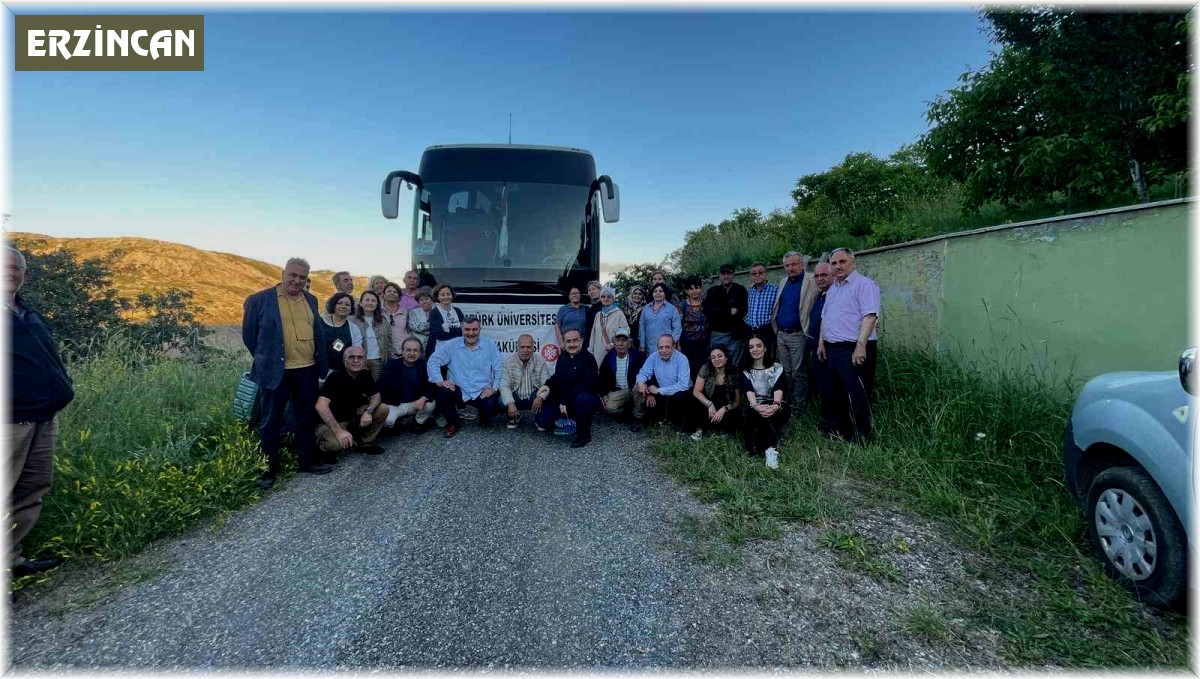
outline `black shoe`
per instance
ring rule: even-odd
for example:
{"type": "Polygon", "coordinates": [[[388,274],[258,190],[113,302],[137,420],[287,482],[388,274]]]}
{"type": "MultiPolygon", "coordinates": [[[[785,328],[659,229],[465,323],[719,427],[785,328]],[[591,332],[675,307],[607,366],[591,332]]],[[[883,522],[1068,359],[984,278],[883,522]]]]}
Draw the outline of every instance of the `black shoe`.
{"type": "Polygon", "coordinates": [[[376,443],[365,443],[359,446],[359,450],[363,453],[370,455],[379,455],[384,452],[384,448],[376,443]]]}
{"type": "Polygon", "coordinates": [[[306,467],[302,467],[298,470],[303,473],[307,473],[320,475],[329,473],[332,471],[332,467],[326,464],[320,463],[315,463],[306,467]]]}
{"type": "Polygon", "coordinates": [[[266,490],[270,488],[275,484],[276,480],[275,476],[265,476],[259,479],[257,486],[261,490],[266,490]]]}
{"type": "Polygon", "coordinates": [[[643,428],[641,419],[635,419],[629,427],[629,430],[634,433],[641,432],[643,428]]]}
{"type": "Polygon", "coordinates": [[[40,559],[27,560],[16,566],[12,567],[12,577],[16,578],[51,570],[58,567],[63,563],[63,559],[52,557],[40,559]]]}
{"type": "Polygon", "coordinates": [[[572,443],[570,447],[576,448],[580,448],[588,445],[591,441],[591,437],[579,437],[577,436],[572,443]]]}

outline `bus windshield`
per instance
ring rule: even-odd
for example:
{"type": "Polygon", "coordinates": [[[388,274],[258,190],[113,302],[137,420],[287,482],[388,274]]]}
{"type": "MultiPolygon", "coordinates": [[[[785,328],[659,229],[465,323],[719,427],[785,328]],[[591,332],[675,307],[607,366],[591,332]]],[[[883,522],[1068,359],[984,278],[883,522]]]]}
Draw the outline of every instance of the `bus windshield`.
{"type": "MultiPolygon", "coordinates": [[[[594,234],[589,233],[586,215],[590,195],[586,186],[526,182],[465,181],[461,182],[433,182],[425,185],[429,208],[428,218],[418,214],[414,234],[413,256],[432,271],[452,269],[508,269],[522,279],[552,282],[571,269],[592,267],[594,234]]],[[[507,278],[503,274],[493,271],[497,278],[507,278]]]]}

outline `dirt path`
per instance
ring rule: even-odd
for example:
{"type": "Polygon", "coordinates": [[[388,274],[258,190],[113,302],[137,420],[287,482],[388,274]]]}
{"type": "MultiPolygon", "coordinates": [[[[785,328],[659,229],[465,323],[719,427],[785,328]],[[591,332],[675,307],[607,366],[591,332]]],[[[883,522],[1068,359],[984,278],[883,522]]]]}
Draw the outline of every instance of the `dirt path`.
{"type": "Polygon", "coordinates": [[[848,565],[844,556],[820,544],[827,528],[795,527],[782,540],[732,549],[715,542],[705,529],[714,511],[658,470],[642,440],[611,424],[599,424],[594,444],[578,451],[545,434],[469,428],[450,443],[435,434],[390,438],[385,456],[352,456],[324,477],[298,476],[251,508],[232,514],[224,522],[157,545],[122,564],[64,572],[49,586],[19,598],[12,616],[9,659],[20,670],[79,668],[198,669],[219,668],[296,669],[440,667],[638,668],[741,667],[936,669],[1001,669],[995,634],[931,620],[982,583],[967,574],[963,556],[929,525],[886,508],[864,509],[854,524],[879,544],[891,544],[885,577],[848,565]]]}

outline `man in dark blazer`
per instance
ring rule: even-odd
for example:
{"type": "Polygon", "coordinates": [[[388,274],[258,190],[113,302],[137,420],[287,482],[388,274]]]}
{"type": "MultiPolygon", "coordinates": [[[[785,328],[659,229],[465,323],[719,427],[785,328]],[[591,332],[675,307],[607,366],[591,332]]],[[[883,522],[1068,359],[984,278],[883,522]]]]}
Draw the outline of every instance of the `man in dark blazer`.
{"type": "Polygon", "coordinates": [[[273,486],[280,469],[279,445],[286,404],[290,401],[297,425],[296,438],[298,466],[303,473],[326,474],[333,468],[316,460],[315,430],[319,375],[327,373],[327,365],[323,324],[318,315],[316,298],[304,290],[310,267],[304,259],[292,258],[286,263],[280,284],[251,295],[245,300],[242,332],[244,344],[253,356],[250,378],[260,387],[262,419],[259,426],[261,446],[268,459],[268,469],[259,482],[260,489],[273,486]]]}

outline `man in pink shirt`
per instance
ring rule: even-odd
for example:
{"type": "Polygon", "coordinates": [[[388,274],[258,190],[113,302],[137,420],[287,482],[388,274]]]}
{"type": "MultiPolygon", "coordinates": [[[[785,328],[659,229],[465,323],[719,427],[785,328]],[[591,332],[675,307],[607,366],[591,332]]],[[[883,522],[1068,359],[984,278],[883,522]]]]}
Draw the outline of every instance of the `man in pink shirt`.
{"type": "Polygon", "coordinates": [[[817,351],[817,359],[824,362],[828,377],[824,385],[826,392],[822,394],[822,412],[820,428],[823,433],[839,435],[855,443],[861,443],[871,433],[870,400],[873,389],[877,352],[877,338],[876,327],[881,309],[880,289],[874,281],[856,272],[854,253],[847,248],[837,248],[830,254],[829,264],[833,267],[834,281],[827,291],[821,318],[820,336],[817,351]]]}

